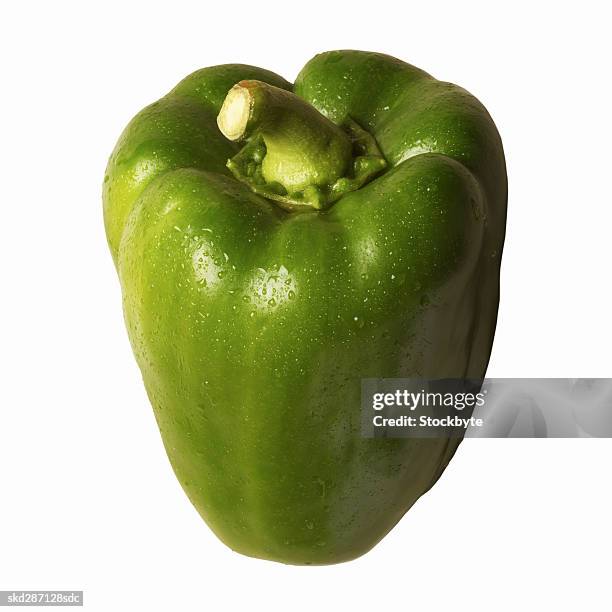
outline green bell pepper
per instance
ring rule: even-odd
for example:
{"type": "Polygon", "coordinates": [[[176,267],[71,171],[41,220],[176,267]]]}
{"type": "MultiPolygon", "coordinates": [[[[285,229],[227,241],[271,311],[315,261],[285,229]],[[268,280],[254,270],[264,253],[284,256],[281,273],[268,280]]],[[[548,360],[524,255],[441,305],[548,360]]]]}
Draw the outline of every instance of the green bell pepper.
{"type": "Polygon", "coordinates": [[[363,377],[483,378],[489,357],[496,321],[507,194],[505,163],[500,137],[486,109],[469,93],[396,59],[375,52],[338,51],[319,54],[302,69],[293,86],[275,73],[242,64],[204,68],[187,77],[162,99],[141,111],[126,128],[110,158],[103,187],[104,217],[109,246],[118,271],[128,332],[172,467],[193,505],[224,543],[246,555],[295,564],[329,564],[353,559],[371,549],[436,481],[457,449],[458,439],[368,439],[361,436],[360,391],[363,377]]]}

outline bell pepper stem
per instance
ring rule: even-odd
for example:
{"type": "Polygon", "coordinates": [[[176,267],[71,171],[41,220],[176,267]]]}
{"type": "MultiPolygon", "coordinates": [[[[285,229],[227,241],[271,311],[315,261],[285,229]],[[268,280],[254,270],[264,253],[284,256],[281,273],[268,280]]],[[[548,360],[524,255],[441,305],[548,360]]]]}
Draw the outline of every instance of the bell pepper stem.
{"type": "Polygon", "coordinates": [[[387,165],[372,138],[368,136],[373,144],[364,148],[362,131],[352,125],[338,126],[307,102],[293,93],[256,80],[242,80],[229,90],[217,118],[218,127],[225,137],[234,142],[244,140],[246,144],[240,152],[228,161],[228,167],[235,177],[246,183],[256,192],[279,203],[285,209],[307,208],[319,210],[325,208],[346,192],[358,188],[387,165]]]}
{"type": "Polygon", "coordinates": [[[310,186],[325,187],[332,184],[347,172],[352,158],[352,146],[347,134],[305,101],[292,93],[259,81],[240,81],[229,91],[218,117],[219,128],[226,137],[234,141],[260,135],[266,148],[266,154],[262,164],[263,178],[269,183],[280,183],[289,193],[302,191],[310,186]]]}

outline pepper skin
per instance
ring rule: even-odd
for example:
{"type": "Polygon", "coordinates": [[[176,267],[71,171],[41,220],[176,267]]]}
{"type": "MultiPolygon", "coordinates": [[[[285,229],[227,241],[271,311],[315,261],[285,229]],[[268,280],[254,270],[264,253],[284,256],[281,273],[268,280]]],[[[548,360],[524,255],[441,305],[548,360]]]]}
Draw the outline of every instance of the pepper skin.
{"type": "Polygon", "coordinates": [[[317,55],[301,71],[294,86],[272,72],[241,64],[204,68],[187,77],[165,97],[140,112],[125,129],[109,161],[104,184],[104,216],[109,246],[120,278],[127,329],[172,467],[191,502],[221,540],[241,554],[293,564],[328,564],[350,560],[370,550],[438,479],[457,448],[459,439],[368,439],[361,436],[360,391],[363,377],[483,378],[489,358],[497,316],[500,261],[505,229],[507,186],[502,143],[487,110],[469,93],[394,58],[369,52],[337,51],[317,55]],[[339,127],[350,120],[374,138],[386,162],[386,170],[365,184],[343,195],[324,210],[287,211],[234,176],[226,164],[246,146],[223,137],[216,120],[228,91],[244,80],[262,82],[294,93],[339,127]]]}

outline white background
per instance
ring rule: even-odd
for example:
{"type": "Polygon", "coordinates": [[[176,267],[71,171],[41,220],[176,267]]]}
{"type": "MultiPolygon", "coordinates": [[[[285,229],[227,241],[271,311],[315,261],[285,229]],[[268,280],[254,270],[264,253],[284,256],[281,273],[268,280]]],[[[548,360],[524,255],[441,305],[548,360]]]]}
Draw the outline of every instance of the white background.
{"type": "Polygon", "coordinates": [[[602,3],[397,2],[184,2],[4,3],[0,17],[2,202],[0,256],[2,262],[0,428],[0,589],[84,589],[88,610],[369,610],[373,609],[440,610],[610,610],[611,488],[612,440],[473,440],[465,442],[443,478],[371,553],[346,565],[314,568],[293,567],[241,557],[222,545],[199,518],[171,473],[123,326],[119,286],[104,239],[100,195],[106,159],[123,127],[140,108],[160,97],[189,72],[210,64],[240,62],[268,67],[292,80],[311,55],[334,47],[386,51],[470,90],[488,107],[502,134],[508,161],[510,194],[499,325],[489,375],[499,377],[610,377],[612,296],[610,285],[611,168],[610,21],[602,3]]]}

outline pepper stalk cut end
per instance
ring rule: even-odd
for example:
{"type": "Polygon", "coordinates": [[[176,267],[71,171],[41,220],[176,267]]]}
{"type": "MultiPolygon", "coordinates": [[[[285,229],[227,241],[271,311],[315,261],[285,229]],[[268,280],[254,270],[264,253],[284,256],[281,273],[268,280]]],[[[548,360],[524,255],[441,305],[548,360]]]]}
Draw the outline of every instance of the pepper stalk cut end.
{"type": "Polygon", "coordinates": [[[242,139],[246,132],[252,108],[252,97],[248,88],[239,83],[230,89],[224,101],[217,118],[217,123],[220,130],[225,137],[232,141],[238,141],[242,139]]]}

